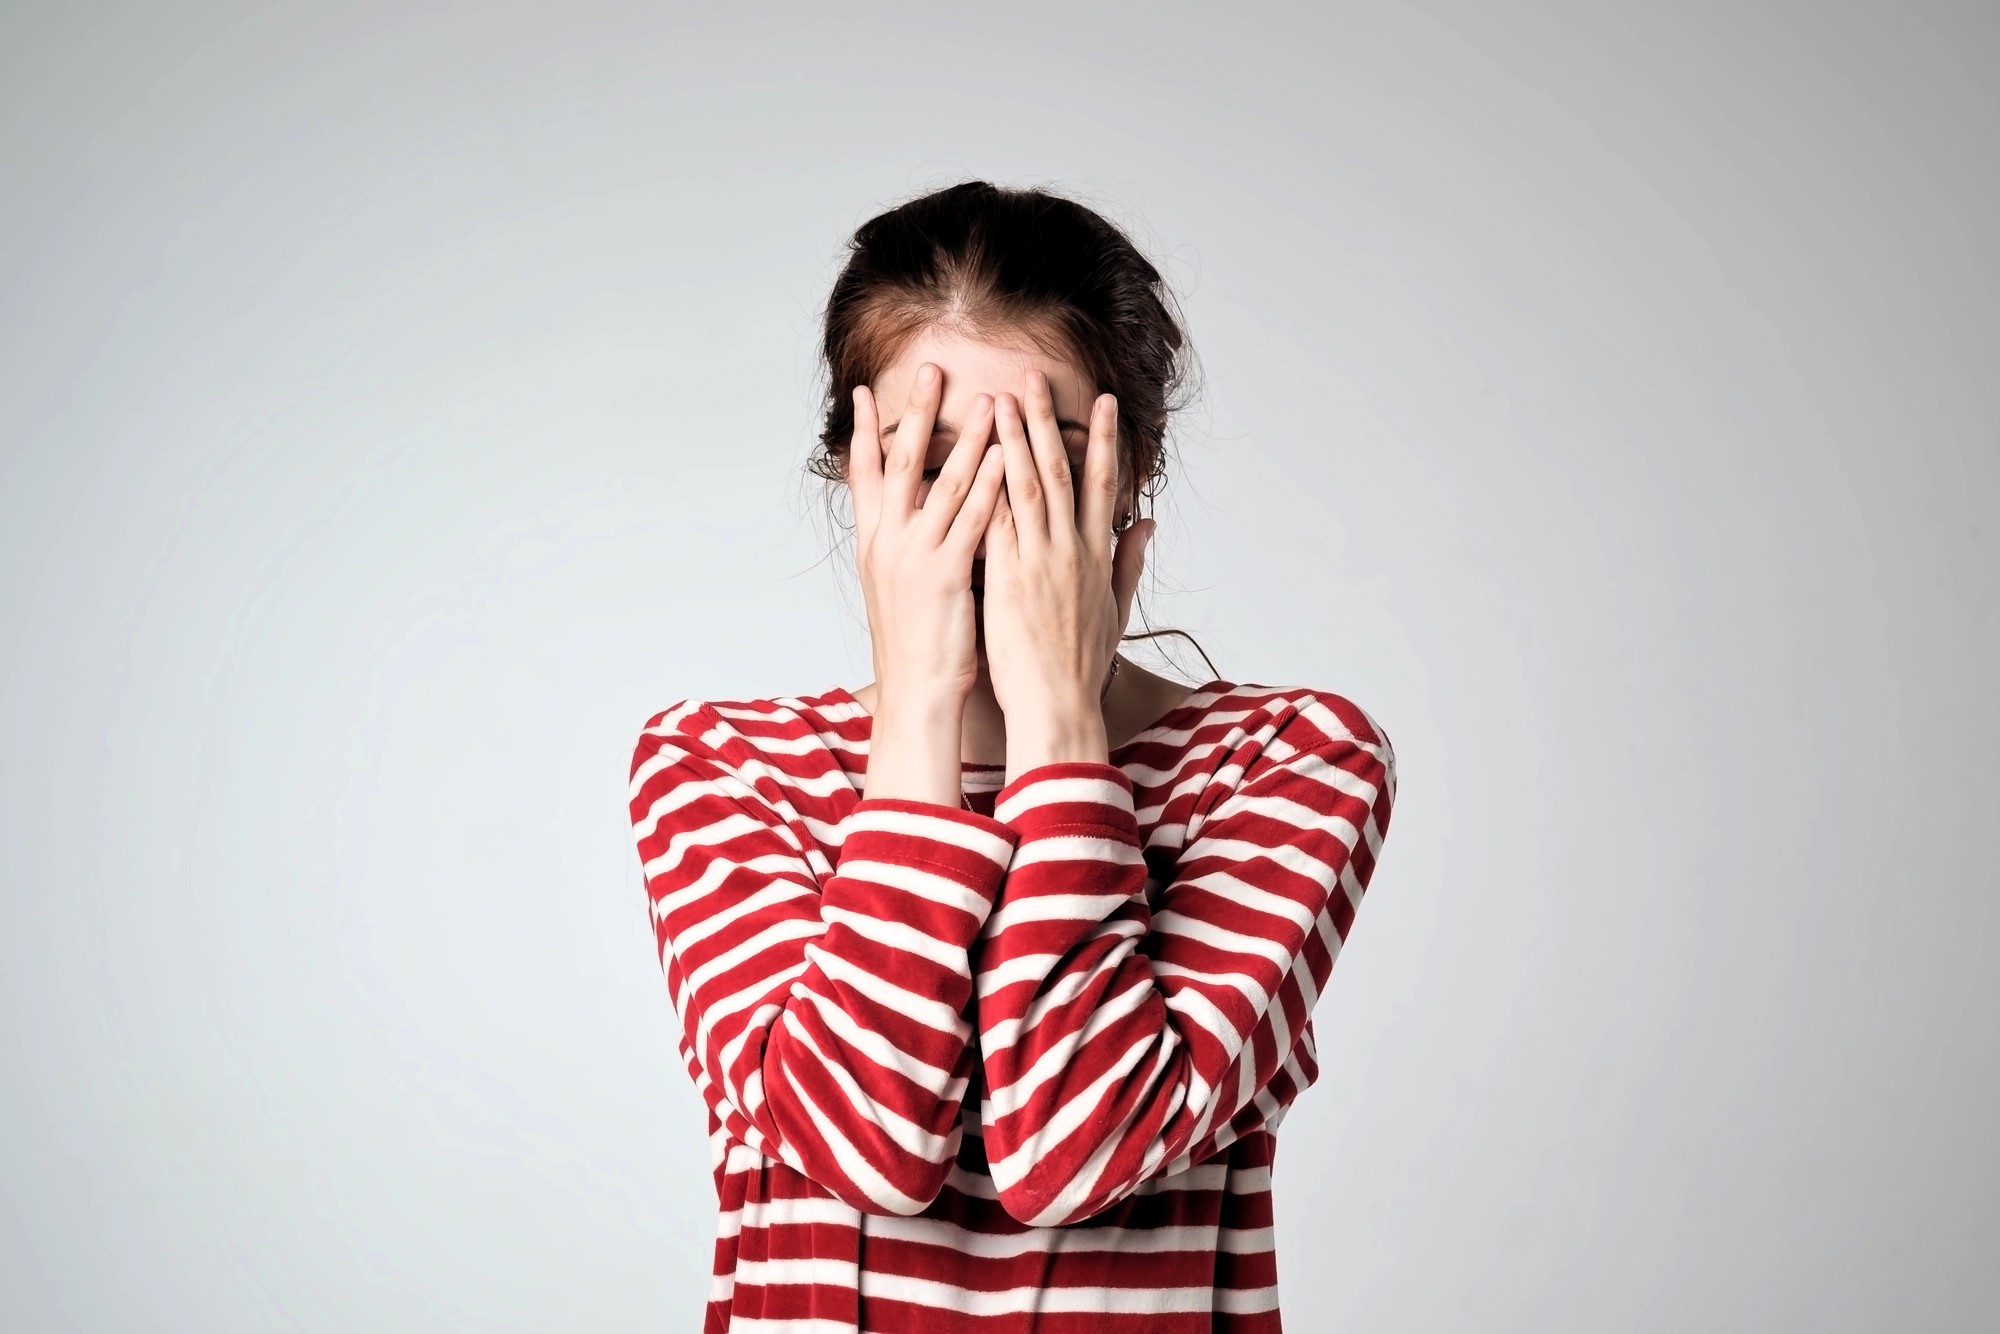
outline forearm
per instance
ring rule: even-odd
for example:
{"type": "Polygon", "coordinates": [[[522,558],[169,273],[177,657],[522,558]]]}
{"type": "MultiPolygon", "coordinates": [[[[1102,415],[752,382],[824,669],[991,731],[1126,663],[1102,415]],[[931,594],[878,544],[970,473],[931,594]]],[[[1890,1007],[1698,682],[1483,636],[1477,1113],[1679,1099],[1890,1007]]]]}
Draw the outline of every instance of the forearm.
{"type": "Polygon", "coordinates": [[[1030,771],[1001,795],[995,815],[1020,835],[1002,890],[975,949],[974,964],[986,1101],[981,1114],[989,1162],[1004,1205],[1021,1220],[1051,1226],[1090,1215],[1198,1145],[1271,1086],[1329,971],[1370,870],[1388,810],[1387,752],[1342,737],[1282,749],[1280,760],[1257,766],[1228,798],[1213,804],[1181,854],[1171,883],[1153,893],[1129,778],[1109,763],[1060,763],[1030,771]]]}
{"type": "Polygon", "coordinates": [[[689,1058],[704,1096],[735,1138],[801,1172],[859,1209],[906,1214],[924,1208],[950,1168],[961,1101],[970,1075],[970,948],[987,916],[1013,846],[1011,831],[986,816],[917,799],[862,799],[843,816],[837,868],[820,883],[781,816],[702,740],[710,719],[681,732],[648,730],[636,751],[631,783],[634,833],[649,893],[656,941],[689,1058]]]}

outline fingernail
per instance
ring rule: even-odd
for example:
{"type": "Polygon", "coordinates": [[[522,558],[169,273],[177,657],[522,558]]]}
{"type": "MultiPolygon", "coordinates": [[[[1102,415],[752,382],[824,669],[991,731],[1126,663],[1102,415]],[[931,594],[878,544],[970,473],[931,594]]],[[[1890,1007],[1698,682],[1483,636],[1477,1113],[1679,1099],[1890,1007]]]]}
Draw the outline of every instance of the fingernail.
{"type": "Polygon", "coordinates": [[[918,379],[920,385],[926,388],[930,387],[936,378],[936,367],[930,363],[926,363],[919,368],[918,379]]]}

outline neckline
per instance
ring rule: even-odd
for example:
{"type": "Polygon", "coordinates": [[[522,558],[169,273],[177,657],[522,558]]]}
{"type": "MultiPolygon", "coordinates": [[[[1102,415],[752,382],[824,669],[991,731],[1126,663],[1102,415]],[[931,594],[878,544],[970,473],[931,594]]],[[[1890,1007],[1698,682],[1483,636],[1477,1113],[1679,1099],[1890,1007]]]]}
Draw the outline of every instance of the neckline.
{"type": "MultiPolygon", "coordinates": [[[[1179,702],[1123,742],[1109,748],[1110,762],[1116,765],[1118,755],[1136,745],[1153,733],[1164,730],[1166,725],[1188,707],[1188,701],[1219,687],[1225,695],[1239,685],[1224,678],[1215,678],[1196,685],[1179,702]]],[[[818,698],[854,705],[864,723],[863,742],[872,740],[873,714],[843,685],[837,684],[818,698]]],[[[961,760],[961,769],[966,772],[985,773],[1004,771],[1005,763],[980,763],[961,760]]]]}

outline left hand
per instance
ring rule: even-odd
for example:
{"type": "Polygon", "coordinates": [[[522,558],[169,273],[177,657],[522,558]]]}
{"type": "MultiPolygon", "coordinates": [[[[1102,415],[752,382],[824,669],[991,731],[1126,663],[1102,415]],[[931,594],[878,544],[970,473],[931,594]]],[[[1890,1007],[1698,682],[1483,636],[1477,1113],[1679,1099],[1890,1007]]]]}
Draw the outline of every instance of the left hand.
{"type": "Polygon", "coordinates": [[[1093,404],[1083,473],[1074,478],[1057,423],[1047,377],[1030,370],[1023,402],[1001,393],[995,402],[996,428],[1005,458],[1006,484],[988,523],[985,541],[983,611],[985,650],[993,692],[1006,717],[1011,757],[1017,735],[1045,743],[1103,723],[1099,694],[1128,619],[1155,521],[1137,520],[1113,541],[1112,525],[1120,496],[1116,397],[1101,393],[1093,404]]]}

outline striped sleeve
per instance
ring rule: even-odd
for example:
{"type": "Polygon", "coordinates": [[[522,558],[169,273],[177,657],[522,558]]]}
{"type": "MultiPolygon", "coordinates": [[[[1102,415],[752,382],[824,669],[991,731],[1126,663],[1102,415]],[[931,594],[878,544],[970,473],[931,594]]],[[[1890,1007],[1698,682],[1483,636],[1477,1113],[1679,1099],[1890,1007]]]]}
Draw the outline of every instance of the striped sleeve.
{"type": "Polygon", "coordinates": [[[988,916],[1016,839],[999,821],[962,809],[904,798],[860,798],[841,821],[838,862],[820,881],[796,831],[761,793],[750,772],[769,769],[751,756],[732,763],[723,757],[727,729],[709,707],[682,704],[657,715],[638,738],[630,773],[630,814],[651,906],[658,956],[682,1030],[681,1051],[709,1107],[737,1139],[803,1174],[855,1208],[872,1213],[915,1214],[938,1193],[958,1151],[961,1106],[972,1064],[969,949],[988,916]]]}
{"type": "Polygon", "coordinates": [[[981,1117],[992,1179],[1009,1214],[1030,1225],[1053,1226],[1085,1219],[1122,1199],[1147,1180],[1194,1163],[1259,1120],[1274,1120],[1300,1086],[1295,1046],[1373,872],[1394,800],[1394,758],[1386,737],[1343,700],[1338,710],[1316,709],[1325,728],[1296,713],[1247,763],[1229,791],[1207,811],[1151,904],[1130,779],[1112,764],[1064,760],[1025,771],[1000,792],[994,814],[1020,836],[1011,865],[974,956],[984,1093],[981,1117]]]}

